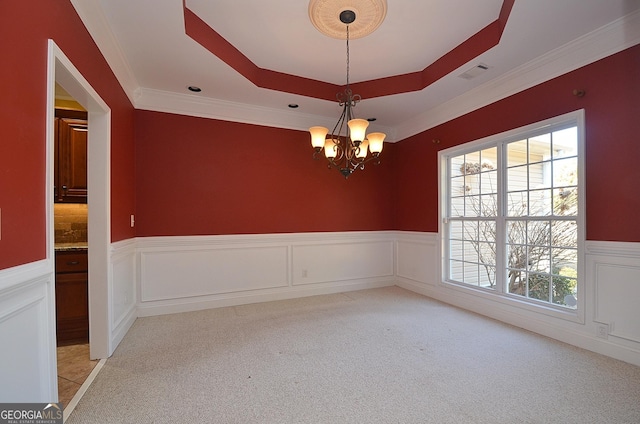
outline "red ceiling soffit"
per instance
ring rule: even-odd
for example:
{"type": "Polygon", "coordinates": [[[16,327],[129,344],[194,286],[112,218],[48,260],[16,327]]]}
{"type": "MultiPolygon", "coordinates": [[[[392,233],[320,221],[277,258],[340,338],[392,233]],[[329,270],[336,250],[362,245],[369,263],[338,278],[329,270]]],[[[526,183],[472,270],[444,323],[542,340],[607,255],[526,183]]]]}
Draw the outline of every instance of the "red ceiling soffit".
{"type": "MultiPolygon", "coordinates": [[[[183,0],[185,30],[186,34],[258,87],[325,100],[335,101],[335,93],[343,91],[345,87],[325,82],[266,69],[260,68],[189,9],[183,0]]],[[[372,98],[422,90],[498,44],[502,35],[515,1],[516,0],[504,0],[498,18],[465,41],[421,71],[375,79],[351,84],[354,90],[361,94],[363,98],[372,98]]]]}

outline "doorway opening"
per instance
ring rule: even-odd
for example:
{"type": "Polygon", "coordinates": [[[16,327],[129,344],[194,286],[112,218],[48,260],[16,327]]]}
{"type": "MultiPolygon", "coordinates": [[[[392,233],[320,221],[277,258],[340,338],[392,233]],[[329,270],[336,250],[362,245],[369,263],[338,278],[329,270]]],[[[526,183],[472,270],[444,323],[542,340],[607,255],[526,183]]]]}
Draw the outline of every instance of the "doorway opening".
{"type": "Polygon", "coordinates": [[[56,325],[57,355],[58,400],[66,408],[99,361],[90,359],[88,301],[88,215],[87,192],[87,156],[88,120],[87,111],[57,83],[55,89],[55,108],[53,161],[54,165],[54,226],[56,325]]]}
{"type": "MultiPolygon", "coordinates": [[[[99,359],[106,358],[112,353],[109,314],[111,300],[109,284],[111,278],[109,263],[110,228],[110,109],[60,49],[53,40],[49,40],[48,50],[47,117],[47,156],[46,201],[47,215],[46,219],[47,231],[47,256],[52,262],[56,260],[54,213],[54,200],[59,193],[54,190],[55,150],[55,88],[57,84],[86,111],[86,119],[89,130],[86,134],[86,184],[87,226],[86,241],[87,252],[86,261],[89,359],[99,359]]],[[[82,259],[74,258],[68,260],[70,267],[77,266],[82,259]]],[[[55,374],[57,367],[57,358],[52,358],[52,363],[56,365],[51,372],[55,374]]],[[[58,381],[54,376],[51,381],[58,381]]]]}

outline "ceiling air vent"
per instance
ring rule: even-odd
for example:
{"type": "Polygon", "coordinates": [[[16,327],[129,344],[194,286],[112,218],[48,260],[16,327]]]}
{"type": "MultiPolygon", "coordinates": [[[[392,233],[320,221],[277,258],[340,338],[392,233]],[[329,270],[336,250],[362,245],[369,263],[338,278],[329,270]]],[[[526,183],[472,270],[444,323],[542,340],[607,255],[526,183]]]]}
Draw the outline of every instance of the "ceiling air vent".
{"type": "Polygon", "coordinates": [[[475,78],[489,69],[489,66],[483,63],[479,64],[459,75],[461,78],[469,80],[475,78]]]}

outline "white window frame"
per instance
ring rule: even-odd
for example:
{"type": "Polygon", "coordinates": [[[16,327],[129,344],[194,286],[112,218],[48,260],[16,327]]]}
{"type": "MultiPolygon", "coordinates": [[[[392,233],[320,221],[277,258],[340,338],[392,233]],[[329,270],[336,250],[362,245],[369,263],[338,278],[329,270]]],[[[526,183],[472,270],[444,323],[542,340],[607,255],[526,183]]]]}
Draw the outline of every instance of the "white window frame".
{"type": "MultiPolygon", "coordinates": [[[[585,195],[585,121],[584,110],[581,109],[539,122],[442,150],[438,153],[439,197],[439,241],[438,245],[440,257],[438,274],[440,278],[440,284],[451,290],[458,291],[519,308],[575,322],[585,323],[586,290],[585,285],[585,224],[586,220],[585,195]],[[577,129],[578,190],[577,243],[577,288],[578,298],[576,308],[572,309],[550,303],[533,301],[520,295],[508,293],[505,280],[496,281],[496,288],[488,289],[446,280],[448,239],[445,235],[449,189],[448,188],[450,171],[448,168],[449,158],[476,151],[498,146],[498,155],[500,162],[502,153],[500,146],[513,141],[518,141],[537,131],[559,127],[565,125],[575,125],[577,129]]],[[[499,196],[504,189],[506,178],[499,169],[498,180],[499,196]]],[[[506,244],[497,248],[497,254],[505,256],[506,244]]],[[[506,275],[498,271],[497,278],[506,275]]],[[[497,221],[498,231],[502,232],[501,227],[497,221]]],[[[497,237],[501,238],[500,232],[497,237]]]]}

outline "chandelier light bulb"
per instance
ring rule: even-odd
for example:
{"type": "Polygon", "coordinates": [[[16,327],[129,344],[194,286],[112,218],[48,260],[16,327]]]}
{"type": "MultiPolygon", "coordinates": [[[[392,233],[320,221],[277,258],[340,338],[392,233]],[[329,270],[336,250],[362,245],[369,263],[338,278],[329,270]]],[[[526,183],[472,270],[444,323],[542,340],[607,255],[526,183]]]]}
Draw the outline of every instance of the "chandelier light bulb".
{"type": "Polygon", "coordinates": [[[337,155],[337,151],[338,147],[334,140],[332,139],[326,139],[325,143],[324,144],[324,148],[325,156],[329,159],[334,159],[337,155]]]}
{"type": "Polygon", "coordinates": [[[383,147],[384,138],[386,137],[386,134],[378,132],[376,133],[372,133],[368,134],[369,148],[372,154],[378,154],[382,151],[383,147]]]}
{"type": "Polygon", "coordinates": [[[369,143],[370,142],[366,139],[361,142],[361,143],[358,150],[357,151],[356,157],[360,159],[362,159],[366,158],[369,143]]]}
{"type": "Polygon", "coordinates": [[[318,149],[322,149],[325,145],[325,139],[327,134],[329,130],[327,128],[320,126],[315,126],[308,129],[311,134],[311,141],[312,147],[318,149]]]}
{"type": "Polygon", "coordinates": [[[362,119],[352,119],[348,121],[348,125],[352,142],[362,142],[365,138],[366,134],[366,130],[369,124],[368,120],[362,119]]]}

